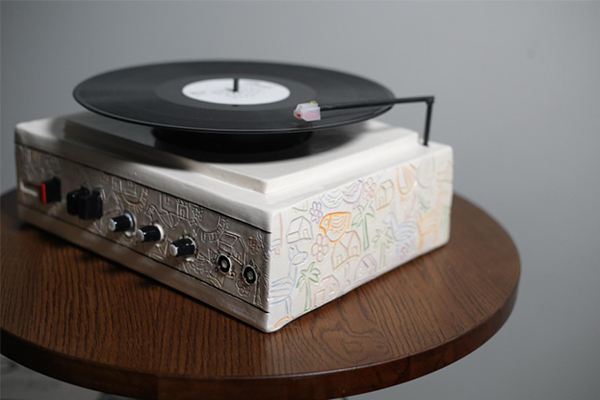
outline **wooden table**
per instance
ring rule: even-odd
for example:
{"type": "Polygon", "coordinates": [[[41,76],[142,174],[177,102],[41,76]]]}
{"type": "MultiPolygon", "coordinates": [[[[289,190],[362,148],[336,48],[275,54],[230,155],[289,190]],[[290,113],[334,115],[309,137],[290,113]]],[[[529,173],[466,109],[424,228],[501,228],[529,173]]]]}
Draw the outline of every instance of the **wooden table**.
{"type": "Polygon", "coordinates": [[[520,270],[517,250],[507,233],[483,211],[460,197],[453,199],[451,240],[448,245],[397,269],[296,320],[276,333],[264,334],[218,311],[127,269],[19,221],[16,215],[16,195],[12,192],[2,197],[1,332],[1,350],[4,355],[28,367],[58,379],[101,391],[139,398],[158,399],[321,399],[351,395],[380,389],[419,377],[446,366],[475,350],[496,333],[507,319],[515,302],[520,270]]]}

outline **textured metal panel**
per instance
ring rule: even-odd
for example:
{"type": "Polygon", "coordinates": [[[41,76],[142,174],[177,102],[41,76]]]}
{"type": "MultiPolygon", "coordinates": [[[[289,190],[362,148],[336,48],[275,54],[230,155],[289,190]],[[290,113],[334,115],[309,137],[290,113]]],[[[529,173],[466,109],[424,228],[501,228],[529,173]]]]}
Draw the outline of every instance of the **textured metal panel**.
{"type": "Polygon", "coordinates": [[[16,153],[18,176],[19,202],[75,226],[119,244],[216,287],[264,310],[268,310],[266,298],[268,287],[266,268],[269,262],[268,242],[269,233],[189,201],[174,197],[146,186],[58,157],[17,144],[16,153]],[[100,192],[103,203],[103,218],[92,221],[85,221],[66,213],[65,200],[66,193],[82,186],[100,192]],[[108,218],[120,215],[127,210],[135,218],[135,228],[156,223],[164,229],[165,239],[155,243],[140,243],[131,232],[112,233],[107,226],[108,218]],[[41,204],[37,196],[37,183],[58,176],[62,183],[62,199],[61,203],[41,204]],[[196,254],[186,258],[173,258],[168,253],[168,244],[183,237],[191,237],[196,244],[196,254]],[[220,254],[228,255],[234,267],[225,275],[216,268],[216,261],[220,254]],[[257,271],[258,279],[253,285],[244,281],[242,271],[247,266],[251,266],[257,271]]]}

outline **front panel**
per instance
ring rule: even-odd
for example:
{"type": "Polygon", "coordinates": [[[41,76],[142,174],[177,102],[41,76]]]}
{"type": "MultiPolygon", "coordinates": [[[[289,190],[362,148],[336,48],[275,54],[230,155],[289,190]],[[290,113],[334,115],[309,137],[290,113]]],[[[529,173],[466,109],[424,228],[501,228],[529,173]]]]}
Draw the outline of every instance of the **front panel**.
{"type": "Polygon", "coordinates": [[[55,219],[102,238],[204,282],[219,290],[232,295],[255,307],[268,311],[267,298],[269,253],[268,248],[269,234],[252,226],[204,207],[200,204],[174,197],[145,185],[18,144],[16,150],[18,178],[18,199],[22,206],[41,212],[55,219]]]}

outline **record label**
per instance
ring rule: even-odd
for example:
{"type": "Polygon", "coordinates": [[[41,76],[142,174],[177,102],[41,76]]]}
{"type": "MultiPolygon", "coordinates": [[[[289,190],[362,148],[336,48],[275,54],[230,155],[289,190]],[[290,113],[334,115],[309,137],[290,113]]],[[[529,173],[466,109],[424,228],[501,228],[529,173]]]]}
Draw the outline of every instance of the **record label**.
{"type": "Polygon", "coordinates": [[[263,80],[240,78],[237,83],[237,90],[234,90],[234,80],[230,78],[225,79],[210,79],[198,81],[188,84],[183,87],[182,93],[186,96],[192,99],[216,104],[239,105],[256,105],[273,103],[284,100],[290,96],[290,90],[286,87],[277,83],[263,80]]]}

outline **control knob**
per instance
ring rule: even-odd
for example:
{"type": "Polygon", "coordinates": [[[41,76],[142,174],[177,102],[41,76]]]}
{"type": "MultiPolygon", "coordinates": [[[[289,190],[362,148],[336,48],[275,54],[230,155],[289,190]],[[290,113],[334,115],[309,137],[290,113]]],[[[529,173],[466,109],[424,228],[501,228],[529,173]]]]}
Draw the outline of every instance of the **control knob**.
{"type": "Polygon", "coordinates": [[[193,240],[189,238],[183,238],[178,240],[171,243],[168,248],[169,254],[173,257],[177,257],[193,255],[195,251],[195,244],[193,240]]]}
{"type": "Polygon", "coordinates": [[[163,232],[162,228],[158,225],[150,225],[139,228],[136,233],[136,238],[141,242],[152,242],[161,240],[163,236],[163,232]]]}
{"type": "Polygon", "coordinates": [[[77,201],[78,214],[79,218],[85,220],[89,220],[98,219],[102,217],[102,201],[100,193],[97,191],[92,191],[91,193],[83,194],[79,195],[77,201]]]}
{"type": "Polygon", "coordinates": [[[79,198],[85,196],[89,195],[89,191],[86,187],[81,187],[81,188],[68,192],[66,197],[67,203],[67,210],[68,214],[78,216],[79,214],[79,198]]]}
{"type": "Polygon", "coordinates": [[[109,219],[108,224],[108,229],[113,232],[121,232],[130,230],[134,226],[134,222],[132,217],[128,214],[125,214],[115,217],[109,219]]]}

